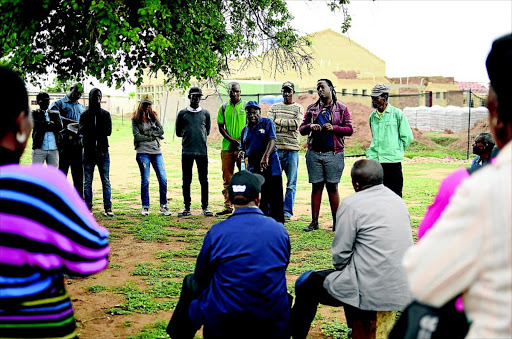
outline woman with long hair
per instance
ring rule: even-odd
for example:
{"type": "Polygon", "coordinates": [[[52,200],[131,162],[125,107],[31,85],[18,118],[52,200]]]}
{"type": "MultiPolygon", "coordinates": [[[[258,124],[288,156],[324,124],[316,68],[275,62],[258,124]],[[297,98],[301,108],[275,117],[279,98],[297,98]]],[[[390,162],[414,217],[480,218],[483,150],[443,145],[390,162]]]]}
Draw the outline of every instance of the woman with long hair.
{"type": "Polygon", "coordinates": [[[160,142],[163,138],[164,130],[156,114],[152,109],[153,99],[150,94],[144,94],[140,103],[132,118],[132,131],[134,138],[134,144],[136,152],[136,160],[139,166],[141,177],[141,192],[142,210],[141,214],[144,216],[149,215],[149,209],[150,205],[149,196],[149,186],[150,164],[152,165],[159,183],[160,207],[160,213],[167,216],[171,214],[167,206],[167,184],[166,173],[162,153],[160,147],[160,142]]]}
{"type": "Polygon", "coordinates": [[[71,300],[65,288],[64,276],[77,277],[87,276],[105,269],[108,264],[108,231],[97,224],[78,192],[67,180],[66,176],[60,171],[38,164],[20,167],[19,162],[28,140],[32,126],[28,111],[28,98],[24,83],[16,74],[0,66],[0,91],[10,101],[1,112],[3,122],[0,126],[0,336],[7,338],[76,338],[77,334],[71,300]]]}
{"type": "Polygon", "coordinates": [[[318,101],[308,107],[300,128],[301,135],[308,135],[308,149],[306,153],[306,159],[309,181],[312,185],[311,201],[312,213],[312,222],[303,230],[307,232],[319,229],[318,218],[324,185],[328,193],[333,222],[333,231],[336,224],[336,214],[339,203],[338,185],[344,168],[344,148],[345,144],[344,137],[352,135],[353,131],[350,115],[348,108],[337,100],[336,92],[332,83],[329,79],[319,79],[317,83],[318,101]]]}

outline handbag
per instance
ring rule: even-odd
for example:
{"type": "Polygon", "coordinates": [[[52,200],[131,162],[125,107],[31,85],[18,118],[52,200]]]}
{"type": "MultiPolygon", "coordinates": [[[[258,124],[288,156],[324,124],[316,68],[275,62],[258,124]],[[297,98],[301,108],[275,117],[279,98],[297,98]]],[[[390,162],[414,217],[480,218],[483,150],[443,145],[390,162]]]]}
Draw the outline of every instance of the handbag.
{"type": "Polygon", "coordinates": [[[455,307],[455,302],[458,296],[440,308],[434,307],[415,301],[407,306],[398,319],[389,335],[388,339],[441,339],[448,338],[452,339],[465,338],[470,326],[464,312],[458,311],[455,307]]]}

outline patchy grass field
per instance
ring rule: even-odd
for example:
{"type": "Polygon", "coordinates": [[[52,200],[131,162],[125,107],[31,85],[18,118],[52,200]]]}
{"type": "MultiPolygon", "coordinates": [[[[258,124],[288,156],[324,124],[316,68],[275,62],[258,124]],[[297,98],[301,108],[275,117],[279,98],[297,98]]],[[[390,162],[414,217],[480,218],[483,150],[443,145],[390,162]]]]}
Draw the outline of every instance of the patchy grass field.
{"type": "MultiPolygon", "coordinates": [[[[115,118],[113,133],[110,142],[112,198],[115,217],[109,218],[103,216],[100,179],[96,171],[94,185],[94,215],[99,223],[109,229],[111,246],[110,266],[102,272],[84,279],[68,279],[67,284],[74,306],[80,338],[167,338],[165,329],[178,299],[183,277],[194,271],[195,259],[201,247],[204,235],[221,218],[200,216],[200,188],[195,173],[192,185],[192,217],[178,218],[176,213],[183,208],[181,190],[181,139],[172,136],[173,128],[168,128],[162,148],[167,172],[169,205],[174,214],[168,218],[158,214],[158,187],[156,177],[153,171],[150,178],[151,214],[147,217],[140,216],[140,175],[136,161],[130,122],[125,117],[123,125],[120,118],[115,118]]],[[[300,274],[311,269],[331,268],[330,248],[333,237],[327,195],[322,203],[320,220],[321,230],[304,234],[302,228],[308,225],[310,220],[310,185],[308,181],[304,155],[301,153],[295,211],[291,222],[285,224],[290,235],[292,247],[292,255],[287,276],[288,289],[293,292],[293,284],[300,274]]],[[[412,225],[415,230],[437,191],[440,180],[456,168],[470,164],[470,160],[462,161],[416,158],[404,161],[404,199],[410,211],[412,225]]],[[[342,309],[321,307],[317,315],[315,325],[310,332],[311,338],[346,338],[345,320],[342,309]]],[[[220,151],[210,144],[209,155],[210,209],[216,211],[222,210],[220,151]]],[[[339,187],[341,198],[353,194],[350,179],[350,170],[355,158],[347,158],[344,173],[339,187]]],[[[30,146],[23,158],[21,163],[30,163],[30,146]]],[[[446,157],[450,153],[442,154],[436,148],[436,156],[446,157]]],[[[218,147],[219,142],[211,142],[218,147]]],[[[431,153],[422,153],[424,157],[431,153]]]]}

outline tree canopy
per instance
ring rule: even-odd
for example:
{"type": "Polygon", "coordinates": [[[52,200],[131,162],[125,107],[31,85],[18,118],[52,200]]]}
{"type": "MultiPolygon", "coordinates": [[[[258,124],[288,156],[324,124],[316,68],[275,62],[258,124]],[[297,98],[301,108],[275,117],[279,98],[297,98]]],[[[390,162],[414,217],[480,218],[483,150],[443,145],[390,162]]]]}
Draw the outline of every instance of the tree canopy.
{"type": "MultiPolygon", "coordinates": [[[[284,0],[94,0],[0,0],[0,25],[1,61],[22,74],[32,83],[41,83],[51,71],[62,81],[92,76],[107,84],[120,88],[126,83],[141,84],[144,71],[151,73],[162,72],[172,83],[173,87],[187,87],[191,78],[217,81],[229,72],[228,60],[234,58],[245,58],[250,61],[269,62],[275,69],[285,66],[300,71],[302,67],[310,68],[311,57],[303,48],[309,44],[308,39],[300,36],[291,25],[292,16],[287,9],[284,0]]],[[[327,1],[332,11],[342,9],[344,14],[342,27],[345,31],[350,25],[350,18],[343,7],[349,0],[327,1]]]]}

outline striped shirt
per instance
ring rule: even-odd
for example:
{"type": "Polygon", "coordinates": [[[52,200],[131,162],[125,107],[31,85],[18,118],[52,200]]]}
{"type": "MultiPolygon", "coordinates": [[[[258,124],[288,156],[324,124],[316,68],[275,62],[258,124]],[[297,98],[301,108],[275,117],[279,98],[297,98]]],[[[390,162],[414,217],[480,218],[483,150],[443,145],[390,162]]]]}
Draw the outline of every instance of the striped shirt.
{"type": "Polygon", "coordinates": [[[102,270],[108,265],[108,230],[99,226],[74,188],[68,182],[64,174],[40,165],[26,166],[6,165],[0,167],[0,338],[72,338],[76,337],[75,322],[71,301],[64,286],[63,279],[65,274],[71,277],[86,276],[102,270]]]}
{"type": "Polygon", "coordinates": [[[276,146],[278,150],[290,150],[299,151],[300,149],[299,129],[304,112],[303,106],[297,103],[294,103],[287,105],[281,102],[272,105],[269,110],[267,117],[274,122],[276,129],[276,137],[277,135],[276,146]]]}
{"type": "Polygon", "coordinates": [[[471,323],[467,338],[512,338],[512,142],[509,142],[500,152],[494,163],[474,173],[459,186],[440,218],[416,246],[411,247],[405,255],[403,262],[408,272],[410,286],[414,296],[420,301],[438,308],[462,292],[465,312],[471,323]]]}

